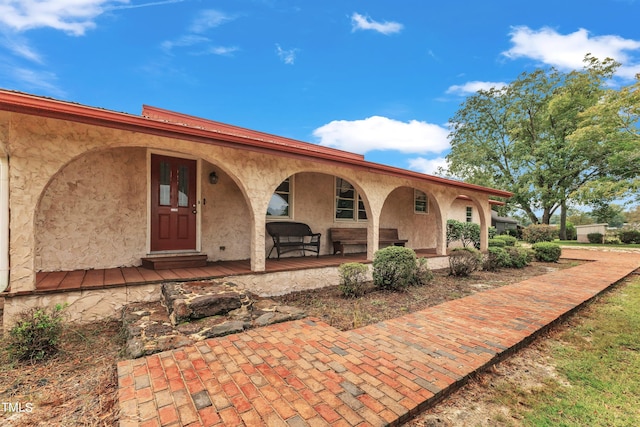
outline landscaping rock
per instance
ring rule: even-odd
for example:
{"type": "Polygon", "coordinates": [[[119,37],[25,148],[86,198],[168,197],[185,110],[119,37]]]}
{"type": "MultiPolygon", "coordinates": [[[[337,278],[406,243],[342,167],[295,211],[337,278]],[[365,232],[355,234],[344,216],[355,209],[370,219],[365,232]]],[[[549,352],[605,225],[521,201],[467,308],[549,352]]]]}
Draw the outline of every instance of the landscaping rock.
{"type": "Polygon", "coordinates": [[[307,314],[297,307],[283,306],[271,299],[258,297],[242,290],[232,283],[211,281],[202,281],[187,283],[163,283],[161,289],[161,302],[151,303],[135,303],[122,308],[122,322],[127,338],[125,349],[127,356],[135,358],[192,344],[205,339],[238,333],[250,328],[270,325],[276,323],[304,318],[307,314]]]}

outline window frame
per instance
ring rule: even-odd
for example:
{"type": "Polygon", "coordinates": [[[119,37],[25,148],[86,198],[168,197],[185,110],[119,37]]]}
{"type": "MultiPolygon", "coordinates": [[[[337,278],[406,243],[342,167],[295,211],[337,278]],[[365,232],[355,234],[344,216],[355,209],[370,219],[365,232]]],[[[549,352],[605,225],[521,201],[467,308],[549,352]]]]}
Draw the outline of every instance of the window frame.
{"type": "Polygon", "coordinates": [[[334,180],[334,191],[333,195],[334,203],[334,222],[368,222],[366,208],[360,194],[353,184],[346,179],[336,176],[334,180]],[[349,209],[354,213],[351,218],[337,218],[338,202],[340,199],[353,201],[353,208],[349,209]],[[338,180],[342,180],[350,185],[354,195],[353,199],[338,196],[338,180]],[[365,217],[364,219],[360,219],[360,212],[364,213],[365,217]],[[359,208],[362,203],[362,209],[359,208]]]}
{"type": "Polygon", "coordinates": [[[422,191],[423,190],[414,189],[414,214],[428,215],[429,213],[429,198],[426,192],[422,191]],[[418,207],[418,202],[424,202],[425,208],[425,210],[419,210],[418,207]],[[421,200],[421,196],[424,196],[424,200],[421,200]]]}
{"type": "Polygon", "coordinates": [[[470,223],[473,222],[473,207],[471,206],[466,206],[466,222],[470,223]]]}
{"type": "Polygon", "coordinates": [[[272,220],[293,219],[294,194],[295,182],[294,175],[291,175],[281,182],[276,188],[271,195],[270,203],[274,196],[281,194],[288,194],[288,215],[269,215],[268,210],[265,214],[266,220],[272,220]],[[278,188],[288,180],[289,182],[289,187],[288,192],[278,191],[278,188]]]}

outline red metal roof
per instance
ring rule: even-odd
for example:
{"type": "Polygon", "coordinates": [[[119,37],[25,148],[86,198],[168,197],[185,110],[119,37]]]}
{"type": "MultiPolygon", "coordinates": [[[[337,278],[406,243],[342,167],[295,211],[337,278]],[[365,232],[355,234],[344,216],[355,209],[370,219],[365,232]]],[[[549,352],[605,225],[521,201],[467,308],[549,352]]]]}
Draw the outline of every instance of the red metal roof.
{"type": "Polygon", "coordinates": [[[361,155],[269,134],[147,106],[143,106],[143,116],[138,116],[24,93],[0,89],[0,110],[65,120],[192,141],[200,143],[231,147],[283,156],[334,164],[376,173],[440,184],[453,187],[483,192],[498,197],[511,197],[512,193],[505,191],[406,170],[390,166],[369,162],[361,155]]]}

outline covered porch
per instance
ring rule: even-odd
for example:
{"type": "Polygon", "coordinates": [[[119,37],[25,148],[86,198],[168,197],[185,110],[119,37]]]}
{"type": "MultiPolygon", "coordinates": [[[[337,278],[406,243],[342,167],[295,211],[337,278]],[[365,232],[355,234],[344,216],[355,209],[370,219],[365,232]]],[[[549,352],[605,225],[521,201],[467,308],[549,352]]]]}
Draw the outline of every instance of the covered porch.
{"type": "MultiPolygon", "coordinates": [[[[234,261],[226,261],[208,262],[206,266],[200,267],[154,270],[148,269],[141,266],[64,271],[40,272],[36,274],[36,290],[18,293],[42,294],[122,287],[180,281],[192,281],[231,278],[238,276],[256,275],[251,269],[250,260],[238,260],[234,261]]],[[[349,253],[345,255],[300,256],[277,259],[267,259],[265,271],[258,274],[267,275],[274,273],[291,272],[291,273],[314,269],[337,267],[341,264],[351,262],[370,263],[367,259],[367,253],[349,253]]],[[[432,259],[430,265],[432,269],[441,268],[442,261],[445,257],[436,254],[435,249],[416,250],[417,256],[432,259]]]]}

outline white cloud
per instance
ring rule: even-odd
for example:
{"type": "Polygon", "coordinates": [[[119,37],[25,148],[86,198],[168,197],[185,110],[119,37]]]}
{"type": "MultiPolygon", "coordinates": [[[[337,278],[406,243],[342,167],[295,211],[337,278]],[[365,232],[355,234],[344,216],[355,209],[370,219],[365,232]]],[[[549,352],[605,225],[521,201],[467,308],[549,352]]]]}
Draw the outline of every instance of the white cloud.
{"type": "Polygon", "coordinates": [[[200,55],[205,55],[209,54],[225,56],[229,56],[233,54],[235,52],[239,50],[240,49],[236,47],[216,46],[215,46],[207,48],[204,52],[197,54],[200,55]]]}
{"type": "Polygon", "coordinates": [[[282,49],[280,45],[276,43],[276,50],[277,54],[279,57],[285,64],[292,65],[295,63],[296,55],[298,49],[282,49]]]}
{"type": "Polygon", "coordinates": [[[0,0],[0,24],[14,31],[20,32],[38,28],[53,28],[77,36],[83,35],[85,31],[95,27],[94,19],[104,12],[104,8],[118,3],[126,3],[130,0],[0,0]]]}
{"type": "Polygon", "coordinates": [[[194,20],[189,30],[194,33],[202,33],[208,30],[208,29],[217,27],[229,21],[233,20],[233,18],[219,11],[210,9],[201,11],[199,16],[194,20]]]}
{"type": "Polygon", "coordinates": [[[16,34],[0,34],[0,45],[2,45],[14,54],[30,61],[41,64],[43,62],[39,53],[33,49],[31,47],[26,39],[16,34]]]}
{"type": "Polygon", "coordinates": [[[179,47],[187,47],[210,41],[207,37],[196,35],[189,34],[179,37],[178,39],[171,41],[164,41],[161,45],[164,50],[170,51],[174,48],[179,47]]]}
{"type": "Polygon", "coordinates": [[[523,58],[531,58],[552,66],[565,70],[581,69],[584,65],[583,60],[587,52],[599,59],[612,58],[623,64],[618,74],[632,76],[633,70],[638,70],[640,65],[632,63],[639,60],[628,53],[635,52],[640,53],[640,41],[623,38],[617,35],[592,36],[586,29],[580,29],[572,33],[564,35],[548,27],[544,27],[539,30],[533,30],[525,26],[513,27],[510,34],[513,47],[501,54],[512,59],[523,58]]]}
{"type": "Polygon", "coordinates": [[[352,31],[363,30],[372,30],[387,35],[400,32],[403,28],[403,25],[401,23],[393,22],[379,22],[375,21],[370,18],[357,13],[353,13],[351,17],[352,25],[352,31]]]}
{"type": "Polygon", "coordinates": [[[442,157],[438,157],[433,159],[429,159],[421,157],[416,158],[408,159],[409,169],[419,172],[429,174],[435,174],[440,168],[446,171],[447,167],[447,162],[446,158],[442,157]]]}
{"type": "Polygon", "coordinates": [[[362,154],[375,150],[394,150],[406,153],[439,153],[449,148],[448,130],[442,126],[414,120],[407,122],[403,122],[379,116],[373,116],[363,120],[347,121],[343,120],[333,121],[314,130],[313,135],[320,140],[320,145],[338,148],[348,151],[362,154]]]}
{"type": "Polygon", "coordinates": [[[65,97],[66,93],[56,85],[57,76],[53,73],[48,71],[38,71],[17,66],[4,58],[0,57],[0,74],[6,78],[15,82],[20,86],[30,91],[42,93],[61,98],[65,97]]]}
{"type": "Polygon", "coordinates": [[[464,96],[474,94],[480,90],[489,90],[492,88],[500,89],[508,85],[507,83],[501,82],[491,82],[475,81],[471,81],[466,83],[462,85],[455,85],[451,86],[447,89],[446,93],[450,94],[454,94],[464,96]]]}

